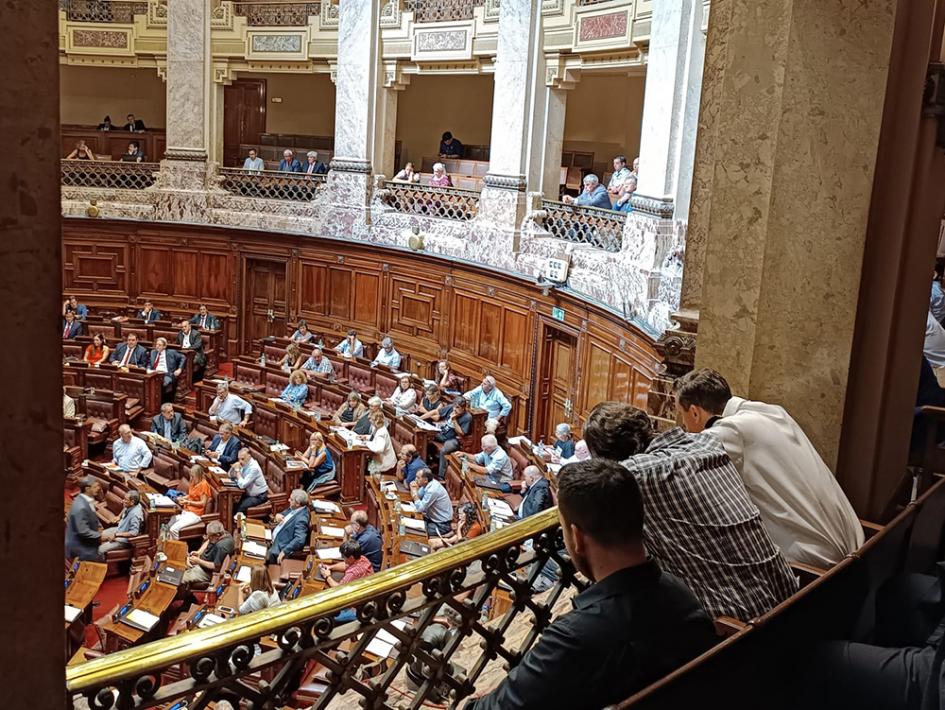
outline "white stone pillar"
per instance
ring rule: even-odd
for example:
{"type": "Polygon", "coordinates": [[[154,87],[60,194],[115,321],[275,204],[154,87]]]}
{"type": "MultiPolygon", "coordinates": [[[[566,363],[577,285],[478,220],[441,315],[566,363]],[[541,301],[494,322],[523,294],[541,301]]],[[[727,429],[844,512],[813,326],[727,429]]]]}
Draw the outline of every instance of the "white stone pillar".
{"type": "Polygon", "coordinates": [[[703,0],[679,0],[675,2],[654,3],[647,65],[641,141],[640,168],[638,187],[633,199],[634,208],[650,214],[684,220],[688,217],[695,149],[695,138],[698,119],[705,46],[702,24],[703,0]]]}
{"type": "Polygon", "coordinates": [[[374,143],[372,164],[374,172],[391,178],[399,166],[395,166],[395,151],[397,116],[399,94],[409,82],[409,76],[403,76],[396,60],[391,62],[385,62],[382,68],[381,84],[378,89],[374,117],[374,143]]]}
{"type": "Polygon", "coordinates": [[[579,72],[564,67],[561,54],[539,55],[536,98],[530,145],[529,169],[528,178],[529,191],[542,193],[546,199],[558,199],[561,181],[560,174],[568,91],[575,86],[579,77],[579,72]]]}

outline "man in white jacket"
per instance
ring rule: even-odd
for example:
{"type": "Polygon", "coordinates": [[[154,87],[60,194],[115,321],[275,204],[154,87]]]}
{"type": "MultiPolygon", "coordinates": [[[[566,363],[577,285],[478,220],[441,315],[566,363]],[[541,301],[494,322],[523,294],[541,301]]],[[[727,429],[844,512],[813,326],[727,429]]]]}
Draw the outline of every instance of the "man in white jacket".
{"type": "Polygon", "coordinates": [[[688,373],[676,381],[677,406],[685,430],[695,433],[706,430],[718,437],[739,472],[752,500],[760,510],[765,527],[772,539],[788,560],[823,568],[832,566],[864,543],[863,531],[856,514],[832,473],[800,427],[782,407],[733,396],[726,380],[714,370],[703,368],[688,373]]]}

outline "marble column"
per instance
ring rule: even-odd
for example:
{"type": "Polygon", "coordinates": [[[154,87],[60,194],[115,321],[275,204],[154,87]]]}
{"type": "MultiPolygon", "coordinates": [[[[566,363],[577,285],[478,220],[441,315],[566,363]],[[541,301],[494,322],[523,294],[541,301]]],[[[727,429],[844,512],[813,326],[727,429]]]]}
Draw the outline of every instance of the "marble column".
{"type": "Polygon", "coordinates": [[[403,76],[396,61],[384,63],[381,85],[378,90],[374,115],[374,139],[372,167],[375,173],[391,178],[400,166],[395,166],[395,151],[397,116],[399,94],[409,82],[409,76],[403,76]]]}
{"type": "Polygon", "coordinates": [[[559,66],[560,55],[540,56],[536,79],[544,81],[537,87],[530,142],[529,169],[527,177],[530,190],[542,192],[545,198],[557,200],[559,195],[561,162],[568,90],[574,87],[576,82],[571,72],[562,72],[559,66]]]}
{"type": "Polygon", "coordinates": [[[537,69],[540,59],[540,4],[527,0],[503,0],[500,6],[493,106],[489,172],[485,177],[479,205],[478,227],[496,232],[488,237],[490,248],[495,249],[495,239],[504,239],[512,251],[517,250],[516,234],[526,209],[525,188],[527,183],[532,117],[540,88],[537,69]]]}
{"type": "Polygon", "coordinates": [[[0,47],[0,62],[9,78],[0,97],[0,130],[7,144],[6,159],[0,165],[0,224],[3,309],[0,313],[0,326],[8,336],[30,346],[0,348],[0,365],[4,373],[4,406],[0,408],[0,465],[4,483],[0,506],[3,524],[0,542],[0,564],[9,576],[0,593],[7,642],[0,646],[0,675],[6,708],[62,708],[65,704],[63,680],[63,477],[61,399],[61,337],[62,272],[59,188],[59,76],[56,4],[40,2],[5,3],[0,10],[0,19],[7,31],[0,47]]]}
{"type": "Polygon", "coordinates": [[[716,368],[728,378],[736,394],[783,405],[805,429],[829,465],[835,464],[846,395],[867,223],[885,95],[897,0],[837,0],[815,3],[792,0],[723,0],[714,4],[710,21],[710,72],[705,96],[713,98],[711,151],[700,151],[701,188],[711,191],[711,211],[700,213],[704,260],[695,365],[716,368]]]}
{"type": "Polygon", "coordinates": [[[367,217],[366,209],[370,200],[372,165],[374,161],[375,122],[377,104],[381,90],[379,32],[380,0],[339,0],[338,59],[336,69],[336,108],[334,152],[329,175],[329,185],[332,203],[339,211],[339,218],[334,221],[334,227],[344,231],[367,217]]]}
{"type": "Polygon", "coordinates": [[[705,44],[702,28],[703,0],[654,3],[646,74],[645,95],[642,122],[639,182],[633,201],[635,208],[645,213],[685,220],[688,213],[705,44]]]}

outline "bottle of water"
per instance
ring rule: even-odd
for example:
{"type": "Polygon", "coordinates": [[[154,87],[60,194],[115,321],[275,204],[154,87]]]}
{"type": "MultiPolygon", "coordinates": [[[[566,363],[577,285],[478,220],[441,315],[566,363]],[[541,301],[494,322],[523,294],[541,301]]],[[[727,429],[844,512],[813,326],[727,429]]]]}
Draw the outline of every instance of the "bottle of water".
{"type": "Polygon", "coordinates": [[[259,360],[259,362],[262,367],[266,367],[266,355],[264,349],[259,360]]]}
{"type": "Polygon", "coordinates": [[[157,508],[155,499],[153,495],[152,494],[148,494],[150,510],[152,513],[156,512],[157,508]]]}
{"type": "Polygon", "coordinates": [[[405,525],[403,519],[402,508],[401,503],[399,497],[398,497],[394,505],[395,513],[397,517],[398,521],[398,533],[401,537],[405,535],[405,525]]]}
{"type": "Polygon", "coordinates": [[[168,539],[168,527],[167,523],[163,523],[160,528],[159,541],[162,543],[168,539]]]}

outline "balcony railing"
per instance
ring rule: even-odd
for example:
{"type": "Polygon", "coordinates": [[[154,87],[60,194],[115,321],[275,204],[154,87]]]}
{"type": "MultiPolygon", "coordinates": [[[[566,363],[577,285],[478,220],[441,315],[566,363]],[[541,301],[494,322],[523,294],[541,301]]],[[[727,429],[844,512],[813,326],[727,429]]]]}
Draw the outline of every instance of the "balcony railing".
{"type": "Polygon", "coordinates": [[[59,9],[65,11],[67,20],[77,22],[115,23],[129,24],[133,23],[135,15],[147,15],[147,2],[136,2],[124,0],[59,0],[59,9]]]}
{"type": "Polygon", "coordinates": [[[304,700],[322,707],[344,693],[354,693],[366,707],[390,707],[391,690],[403,697],[408,667],[417,687],[409,706],[417,707],[446,688],[454,703],[471,694],[492,659],[514,665],[552,620],[551,610],[567,586],[579,585],[569,560],[559,552],[563,547],[555,508],[497,531],[369,577],[206,628],[193,630],[67,668],[66,685],[70,698],[96,708],[148,708],[187,698],[191,707],[203,707],[224,695],[242,697],[257,707],[282,707],[317,663],[324,668],[321,696],[304,700]],[[453,610],[456,627],[441,649],[431,649],[423,634],[447,607],[453,610]],[[549,560],[559,565],[558,580],[539,597],[532,586],[549,560]],[[489,621],[482,621],[496,595],[511,597],[511,604],[489,621]],[[533,622],[523,637],[510,638],[510,626],[522,627],[526,618],[533,622]],[[357,619],[346,623],[334,619],[343,609],[354,609],[357,619]],[[453,661],[459,651],[466,654],[463,668],[453,661]],[[378,649],[390,649],[385,658],[378,649]]]}
{"type": "Polygon", "coordinates": [[[413,12],[413,20],[417,23],[463,20],[473,19],[473,7],[484,5],[484,0],[405,0],[404,5],[404,10],[413,12]]]}
{"type": "Polygon", "coordinates": [[[236,168],[219,168],[220,187],[232,194],[247,197],[300,202],[309,202],[313,200],[316,192],[325,182],[325,176],[273,171],[253,171],[236,168]]]}
{"type": "Polygon", "coordinates": [[[459,221],[469,221],[477,215],[480,193],[475,191],[446,187],[438,187],[389,181],[383,184],[382,202],[402,213],[442,218],[459,221]]]}
{"type": "Polygon", "coordinates": [[[307,26],[310,17],[320,15],[321,2],[285,2],[271,1],[269,2],[237,2],[233,3],[235,15],[247,17],[247,24],[251,26],[307,26]]]}
{"type": "Polygon", "coordinates": [[[572,206],[556,201],[542,200],[542,209],[547,213],[544,219],[544,228],[557,238],[577,243],[586,244],[608,251],[615,252],[621,250],[623,233],[627,217],[624,213],[592,207],[572,206]]]}
{"type": "Polygon", "coordinates": [[[61,162],[61,185],[67,187],[141,190],[152,186],[155,181],[155,175],[160,169],[159,163],[108,161],[76,160],[63,160],[61,162]]]}

